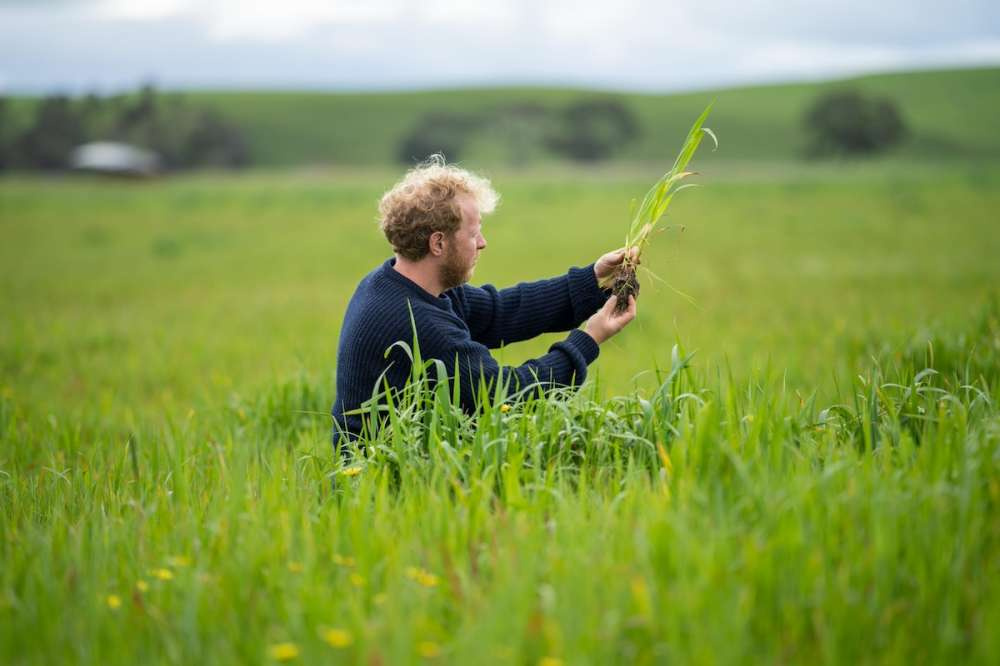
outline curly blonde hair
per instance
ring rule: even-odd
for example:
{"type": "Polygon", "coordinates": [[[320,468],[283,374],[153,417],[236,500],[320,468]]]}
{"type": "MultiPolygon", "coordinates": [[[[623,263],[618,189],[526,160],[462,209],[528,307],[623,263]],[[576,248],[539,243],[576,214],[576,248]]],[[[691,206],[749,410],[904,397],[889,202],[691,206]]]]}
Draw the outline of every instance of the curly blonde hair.
{"type": "Polygon", "coordinates": [[[473,195],[481,214],[489,214],[495,210],[499,197],[487,179],[447,163],[442,155],[436,154],[407,172],[404,178],[383,195],[379,205],[379,225],[395,252],[405,258],[414,261],[422,259],[429,251],[428,241],[432,234],[439,231],[451,235],[459,229],[461,222],[461,213],[455,201],[457,194],[473,195]]]}

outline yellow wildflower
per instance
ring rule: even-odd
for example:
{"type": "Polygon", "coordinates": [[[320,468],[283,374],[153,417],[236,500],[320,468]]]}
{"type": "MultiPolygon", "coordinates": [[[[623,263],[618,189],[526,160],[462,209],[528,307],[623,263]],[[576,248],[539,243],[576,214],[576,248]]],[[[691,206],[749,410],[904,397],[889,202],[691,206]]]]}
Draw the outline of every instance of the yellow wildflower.
{"type": "Polygon", "coordinates": [[[349,579],[352,585],[359,588],[364,586],[366,581],[364,577],[355,572],[350,574],[349,579]]]}
{"type": "Polygon", "coordinates": [[[439,581],[438,577],[428,571],[418,567],[411,567],[406,568],[405,572],[406,576],[412,580],[425,587],[433,587],[437,585],[439,581]]]}
{"type": "Polygon", "coordinates": [[[421,641],[416,647],[418,653],[421,657],[428,658],[433,658],[438,656],[441,652],[440,648],[436,643],[429,641],[421,641]]]}
{"type": "Polygon", "coordinates": [[[361,473],[363,468],[359,465],[343,468],[340,472],[341,475],[349,477],[357,475],[361,473]]]}
{"type": "Polygon", "coordinates": [[[300,653],[299,649],[296,644],[289,642],[283,642],[271,646],[268,651],[271,658],[278,661],[289,661],[298,657],[300,653]]]}
{"type": "Polygon", "coordinates": [[[672,474],[672,461],[666,449],[662,443],[658,441],[657,446],[657,453],[660,459],[662,465],[668,474],[672,474]]]}
{"type": "Polygon", "coordinates": [[[638,614],[643,621],[650,621],[652,614],[652,598],[644,578],[640,576],[634,576],[630,584],[632,595],[638,614]]]}
{"type": "Polygon", "coordinates": [[[563,666],[563,661],[556,657],[549,656],[545,656],[540,659],[537,666],[563,666]]]}
{"type": "Polygon", "coordinates": [[[352,567],[356,564],[354,558],[347,556],[343,556],[338,553],[335,553],[332,558],[334,563],[341,566],[348,567],[352,567]]]}
{"type": "Polygon", "coordinates": [[[121,598],[115,594],[111,594],[106,597],[106,602],[109,608],[113,610],[117,609],[121,606],[122,602],[121,598]]]}
{"type": "Polygon", "coordinates": [[[173,572],[168,569],[164,568],[159,568],[151,571],[150,574],[160,580],[167,581],[172,580],[174,576],[173,572]]]}
{"type": "Polygon", "coordinates": [[[509,412],[511,410],[511,406],[508,404],[502,404],[500,407],[500,412],[505,414],[509,412]]]}
{"type": "Polygon", "coordinates": [[[287,565],[288,570],[293,573],[300,573],[304,570],[304,566],[301,562],[295,561],[290,561],[287,565]]]}
{"type": "Polygon", "coordinates": [[[349,631],[337,628],[330,628],[323,631],[321,635],[322,639],[331,646],[337,648],[343,648],[353,644],[353,636],[349,631]]]}
{"type": "Polygon", "coordinates": [[[148,591],[149,587],[148,583],[143,580],[138,580],[136,583],[136,589],[140,592],[144,592],[148,591]]]}

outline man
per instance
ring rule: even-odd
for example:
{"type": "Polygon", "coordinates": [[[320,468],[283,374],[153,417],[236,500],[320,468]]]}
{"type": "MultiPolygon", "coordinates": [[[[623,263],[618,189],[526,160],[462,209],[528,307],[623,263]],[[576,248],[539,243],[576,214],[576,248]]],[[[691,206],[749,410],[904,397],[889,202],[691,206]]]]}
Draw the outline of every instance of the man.
{"type": "Polygon", "coordinates": [[[472,410],[481,379],[489,386],[500,379],[515,390],[538,382],[542,388],[578,385],[585,379],[588,365],[598,357],[599,345],[617,333],[636,316],[635,299],[631,297],[627,311],[614,316],[615,297],[598,287],[598,281],[608,276],[623,259],[625,250],[605,254],[587,268],[571,268],[565,276],[520,285],[499,291],[489,284],[478,288],[468,285],[480,252],[486,247],[480,215],[492,213],[499,198],[489,181],[446,163],[439,155],[413,169],[382,198],[379,208],[381,227],[395,254],[361,281],[347,308],[339,340],[335,404],[332,411],[335,422],[335,440],[357,437],[365,426],[360,415],[350,414],[381,389],[382,377],[395,390],[404,386],[411,372],[410,358],[398,346],[385,353],[397,340],[412,344],[415,329],[422,358],[441,360],[453,378],[457,361],[462,407],[472,410]],[[570,330],[568,337],[552,346],[547,354],[516,367],[500,367],[487,350],[545,333],[570,330]],[[583,331],[575,328],[586,321],[583,331]]]}

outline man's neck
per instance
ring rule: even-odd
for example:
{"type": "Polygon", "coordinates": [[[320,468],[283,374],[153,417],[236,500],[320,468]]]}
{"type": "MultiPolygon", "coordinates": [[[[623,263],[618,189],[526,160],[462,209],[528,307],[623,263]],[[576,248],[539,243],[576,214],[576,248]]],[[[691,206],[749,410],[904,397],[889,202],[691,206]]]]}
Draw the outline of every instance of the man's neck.
{"type": "Polygon", "coordinates": [[[426,259],[415,261],[408,260],[397,254],[393,269],[416,284],[435,297],[440,296],[444,290],[439,278],[439,271],[436,265],[426,259]]]}

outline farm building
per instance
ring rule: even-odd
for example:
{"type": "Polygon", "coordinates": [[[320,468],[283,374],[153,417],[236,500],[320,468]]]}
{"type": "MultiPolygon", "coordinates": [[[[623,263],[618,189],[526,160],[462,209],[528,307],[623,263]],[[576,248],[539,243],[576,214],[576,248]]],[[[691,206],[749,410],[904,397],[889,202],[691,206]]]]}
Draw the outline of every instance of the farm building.
{"type": "Polygon", "coordinates": [[[73,169],[107,174],[131,176],[154,176],[160,169],[160,157],[154,152],[123,143],[113,142],[92,142],[77,147],[72,153],[70,163],[73,169]]]}

